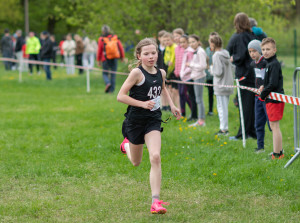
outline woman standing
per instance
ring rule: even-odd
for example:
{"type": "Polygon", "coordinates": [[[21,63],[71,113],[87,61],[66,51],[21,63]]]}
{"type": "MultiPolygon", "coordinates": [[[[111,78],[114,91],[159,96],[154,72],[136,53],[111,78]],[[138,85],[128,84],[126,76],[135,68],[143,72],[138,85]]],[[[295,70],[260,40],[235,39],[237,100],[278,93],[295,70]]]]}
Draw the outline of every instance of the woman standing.
{"type": "MultiPolygon", "coordinates": [[[[248,52],[248,43],[255,38],[254,34],[251,31],[249,19],[247,15],[243,12],[236,14],[234,20],[234,24],[236,31],[231,37],[228,44],[227,49],[230,54],[231,58],[231,62],[236,66],[235,79],[240,79],[240,85],[251,87],[255,87],[255,77],[249,76],[248,75],[250,64],[252,60],[248,52]]],[[[256,133],[254,125],[254,110],[255,94],[249,91],[241,89],[241,98],[243,110],[245,129],[246,138],[251,137],[256,139],[256,133]]],[[[238,132],[235,137],[230,137],[231,140],[242,139],[242,130],[241,123],[238,132]]]]}

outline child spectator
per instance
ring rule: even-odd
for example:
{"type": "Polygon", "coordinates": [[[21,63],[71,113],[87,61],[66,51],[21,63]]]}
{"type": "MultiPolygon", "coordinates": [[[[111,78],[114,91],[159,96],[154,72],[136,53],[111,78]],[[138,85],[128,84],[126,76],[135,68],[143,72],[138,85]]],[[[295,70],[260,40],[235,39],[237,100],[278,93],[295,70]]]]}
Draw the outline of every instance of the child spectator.
{"type": "MultiPolygon", "coordinates": [[[[206,74],[206,83],[211,84],[213,84],[213,77],[211,74],[210,67],[212,64],[212,60],[213,52],[210,47],[211,46],[208,46],[205,51],[206,51],[207,57],[207,69],[205,70],[206,74]]],[[[207,86],[208,92],[209,111],[208,111],[207,115],[211,116],[213,115],[213,111],[214,93],[213,86],[207,86]]],[[[213,36],[218,35],[218,33],[217,32],[213,32],[209,34],[209,39],[213,36]]]]}
{"type": "MultiPolygon", "coordinates": [[[[157,67],[166,71],[167,73],[167,68],[165,64],[164,63],[165,46],[163,42],[163,37],[165,33],[168,33],[164,30],[162,30],[158,32],[158,43],[159,41],[158,48],[158,54],[157,67]]],[[[162,95],[161,99],[162,111],[166,111],[170,110],[170,108],[167,103],[167,100],[165,99],[163,95],[162,95]]]]}
{"type": "MultiPolygon", "coordinates": [[[[266,61],[262,55],[260,46],[261,42],[258,40],[252,40],[248,45],[248,49],[250,56],[253,60],[250,65],[250,70],[248,74],[251,76],[255,76],[255,87],[258,88],[263,85],[264,81],[265,74],[267,62],[266,61]]],[[[268,120],[268,116],[267,115],[265,102],[261,99],[259,95],[255,95],[255,126],[257,138],[257,147],[255,151],[257,153],[265,152],[264,151],[264,143],[265,129],[265,125],[268,120]]]]}
{"type": "MultiPolygon", "coordinates": [[[[194,82],[191,78],[191,68],[186,64],[190,63],[193,57],[194,50],[189,46],[188,41],[188,37],[187,35],[183,35],[180,39],[180,45],[183,49],[184,47],[184,52],[182,60],[182,64],[180,72],[180,77],[182,81],[194,82]]],[[[188,84],[187,86],[186,84],[182,86],[187,89],[189,95],[185,97],[187,101],[181,100],[185,98],[184,97],[180,97],[181,107],[182,111],[185,111],[185,103],[187,102],[191,110],[191,114],[187,121],[196,121],[197,119],[197,106],[195,98],[194,86],[188,84]]]]}
{"type": "Polygon", "coordinates": [[[66,70],[67,70],[67,74],[74,74],[75,72],[74,61],[76,45],[75,41],[72,39],[72,35],[70,34],[69,33],[66,37],[66,40],[63,42],[62,47],[62,48],[64,52],[65,64],[67,65],[66,70]]]}
{"type": "Polygon", "coordinates": [[[283,78],[282,73],[281,66],[276,57],[276,41],[272,38],[264,38],[261,45],[262,52],[264,57],[267,61],[266,71],[264,80],[264,84],[260,87],[261,95],[261,99],[266,101],[266,109],[273,135],[273,152],[271,155],[271,159],[282,159],[284,156],[282,146],[282,135],[280,130],[279,121],[282,119],[285,105],[283,102],[276,101],[268,98],[267,97],[271,92],[275,92],[279,93],[284,94],[283,83],[283,78]]]}
{"type": "MultiPolygon", "coordinates": [[[[205,52],[201,45],[200,38],[196,35],[194,34],[189,36],[189,44],[194,51],[195,51],[191,62],[187,64],[191,69],[192,70],[191,77],[194,81],[196,83],[204,83],[205,81],[206,75],[205,70],[207,67],[206,57],[207,57],[205,52]]],[[[196,98],[196,102],[198,106],[198,119],[195,123],[190,125],[190,127],[193,126],[205,126],[205,111],[203,97],[203,85],[194,85],[194,89],[196,98]]]]}
{"type": "MultiPolygon", "coordinates": [[[[175,68],[174,73],[176,78],[179,78],[182,65],[183,55],[185,50],[180,44],[180,39],[184,32],[182,28],[177,28],[173,30],[173,34],[174,42],[175,42],[177,46],[175,49],[175,68]]],[[[187,96],[187,89],[186,85],[182,84],[178,84],[178,88],[179,98],[181,110],[181,114],[184,118],[186,116],[185,105],[188,99],[187,96]]]]}
{"type": "Polygon", "coordinates": [[[65,35],[59,43],[59,46],[61,58],[61,63],[64,63],[64,51],[62,46],[66,38],[65,35]]]}
{"type": "Polygon", "coordinates": [[[217,103],[217,107],[220,123],[220,130],[215,135],[228,135],[229,131],[228,130],[228,110],[229,98],[232,93],[233,95],[233,88],[222,87],[216,85],[233,85],[232,65],[231,65],[229,52],[222,48],[222,38],[218,35],[213,35],[209,40],[210,47],[214,54],[212,58],[213,64],[212,71],[213,79],[214,89],[214,94],[216,95],[217,103]]]}
{"type": "MultiPolygon", "coordinates": [[[[57,53],[59,50],[59,48],[55,38],[55,35],[50,35],[50,38],[52,42],[52,48],[53,46],[52,51],[52,58],[51,58],[54,64],[55,62],[56,64],[56,57],[57,53]]],[[[57,69],[57,67],[55,64],[54,69],[57,69]]]]}
{"type": "Polygon", "coordinates": [[[83,40],[84,47],[83,60],[83,66],[90,68],[94,68],[95,54],[95,53],[97,50],[97,46],[95,45],[95,41],[91,40],[87,35],[83,40]]]}
{"type": "Polygon", "coordinates": [[[158,48],[158,54],[157,67],[160,69],[164,69],[166,71],[167,69],[164,63],[164,59],[165,47],[163,43],[163,35],[167,32],[164,30],[162,30],[158,32],[158,43],[159,41],[158,48]]]}
{"type": "Polygon", "coordinates": [[[23,66],[22,71],[28,71],[28,64],[27,60],[29,59],[29,55],[27,54],[26,53],[26,43],[29,37],[27,36],[25,39],[25,41],[22,47],[22,51],[23,55],[22,53],[24,59],[25,59],[23,62],[23,66]]]}
{"type": "MultiPolygon", "coordinates": [[[[166,48],[165,49],[164,62],[167,67],[167,79],[170,80],[178,80],[180,79],[176,77],[174,73],[175,65],[175,48],[178,46],[173,42],[173,38],[172,34],[167,32],[167,33],[164,34],[163,39],[164,44],[166,48]]],[[[167,83],[170,94],[173,101],[178,108],[180,107],[179,99],[178,84],[173,82],[169,83],[167,83]]]]}
{"type": "MultiPolygon", "coordinates": [[[[74,39],[76,43],[75,53],[76,59],[76,65],[81,66],[83,65],[82,58],[83,60],[84,45],[82,39],[83,38],[79,35],[77,33],[74,37],[74,39]]],[[[84,70],[80,68],[79,69],[79,73],[80,75],[83,74],[84,70]]]]}

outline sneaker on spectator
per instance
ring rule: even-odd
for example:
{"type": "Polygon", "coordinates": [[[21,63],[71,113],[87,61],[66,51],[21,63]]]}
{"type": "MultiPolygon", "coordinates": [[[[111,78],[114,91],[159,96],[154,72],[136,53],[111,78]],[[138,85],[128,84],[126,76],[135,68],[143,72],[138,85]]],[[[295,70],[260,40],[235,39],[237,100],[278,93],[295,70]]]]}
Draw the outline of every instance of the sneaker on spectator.
{"type": "Polygon", "coordinates": [[[257,154],[265,152],[264,148],[256,148],[255,150],[255,154],[256,152],[257,154]]]}
{"type": "Polygon", "coordinates": [[[106,83],[105,89],[105,93],[108,93],[110,89],[111,85],[109,82],[107,85],[106,83]]]}
{"type": "Polygon", "coordinates": [[[236,136],[233,136],[229,137],[229,140],[236,141],[240,139],[241,138],[237,138],[236,136]]]}
{"type": "Polygon", "coordinates": [[[222,135],[227,136],[229,133],[229,131],[227,130],[224,131],[220,130],[216,133],[214,134],[217,135],[222,135]]]}
{"type": "Polygon", "coordinates": [[[167,212],[166,208],[165,208],[161,206],[162,204],[166,205],[170,205],[169,204],[168,202],[164,202],[161,200],[155,199],[151,206],[151,210],[150,210],[152,214],[165,214],[167,212]]]}
{"type": "Polygon", "coordinates": [[[206,125],[204,121],[201,121],[199,120],[194,123],[188,126],[191,127],[204,126],[206,125]]]}
{"type": "Polygon", "coordinates": [[[213,116],[215,114],[212,112],[208,112],[207,115],[209,116],[213,116]]]}
{"type": "Polygon", "coordinates": [[[187,120],[188,122],[193,121],[193,122],[197,121],[197,118],[189,117],[187,120]]]}

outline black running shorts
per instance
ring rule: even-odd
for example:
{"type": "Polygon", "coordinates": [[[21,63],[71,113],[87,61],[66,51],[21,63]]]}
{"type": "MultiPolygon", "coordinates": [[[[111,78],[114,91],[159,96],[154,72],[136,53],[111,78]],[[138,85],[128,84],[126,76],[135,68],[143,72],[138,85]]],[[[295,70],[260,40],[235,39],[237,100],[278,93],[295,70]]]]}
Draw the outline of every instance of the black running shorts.
{"type": "Polygon", "coordinates": [[[161,123],[161,121],[157,120],[149,120],[146,122],[141,122],[133,121],[126,119],[125,119],[122,126],[122,133],[125,139],[125,136],[131,143],[136,145],[143,144],[145,143],[144,136],[148,133],[156,130],[162,132],[161,123]]]}

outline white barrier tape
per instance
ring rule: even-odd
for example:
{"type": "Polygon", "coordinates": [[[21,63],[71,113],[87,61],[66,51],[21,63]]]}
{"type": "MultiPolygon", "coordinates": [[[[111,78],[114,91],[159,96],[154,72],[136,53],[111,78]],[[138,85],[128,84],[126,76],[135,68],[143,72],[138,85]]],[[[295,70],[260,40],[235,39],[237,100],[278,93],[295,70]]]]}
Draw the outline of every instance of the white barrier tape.
{"type": "MultiPolygon", "coordinates": [[[[101,71],[118,74],[123,75],[128,75],[128,73],[120,72],[116,71],[106,70],[98,68],[91,68],[83,66],[75,65],[71,65],[56,63],[49,62],[45,62],[33,60],[27,60],[25,59],[21,62],[23,63],[27,63],[41,65],[50,65],[64,67],[72,67],[80,69],[89,70],[101,71]]],[[[21,61],[15,60],[17,59],[7,58],[0,58],[0,61],[5,61],[18,63],[21,61]]]]}
{"type": "MultiPolygon", "coordinates": [[[[62,64],[49,62],[44,62],[33,60],[23,60],[23,63],[28,63],[42,65],[49,65],[65,67],[73,67],[86,70],[104,71],[121,75],[128,75],[128,73],[121,72],[115,71],[105,70],[97,68],[91,68],[83,66],[62,64]]],[[[300,98],[286,95],[274,92],[271,92],[268,97],[270,99],[295,105],[300,106],[300,98]]],[[[239,86],[233,85],[218,85],[203,83],[188,82],[173,80],[167,80],[167,82],[172,82],[181,84],[196,85],[211,86],[215,86],[231,88],[236,88],[239,86]]],[[[258,89],[240,85],[239,88],[247,90],[259,95],[260,95],[260,93],[258,89]]],[[[0,58],[0,61],[7,61],[12,62],[19,63],[19,61],[15,59],[9,58],[0,58]]]]}

